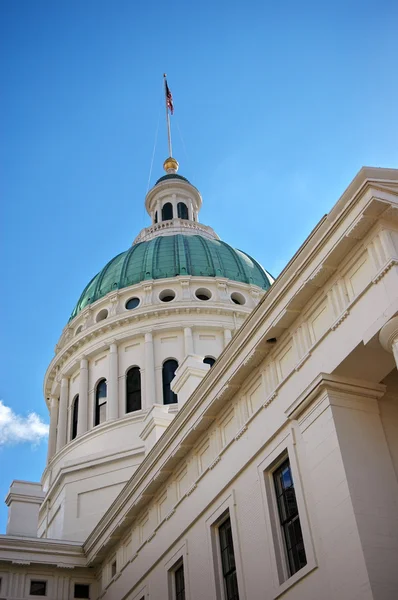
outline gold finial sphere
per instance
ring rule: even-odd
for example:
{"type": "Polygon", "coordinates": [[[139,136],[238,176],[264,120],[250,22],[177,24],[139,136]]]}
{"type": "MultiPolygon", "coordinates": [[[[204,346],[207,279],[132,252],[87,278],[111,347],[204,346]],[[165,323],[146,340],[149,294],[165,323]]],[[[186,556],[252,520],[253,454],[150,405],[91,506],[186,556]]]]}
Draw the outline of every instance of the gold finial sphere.
{"type": "Polygon", "coordinates": [[[179,162],[178,164],[177,160],[172,157],[168,157],[164,162],[163,166],[165,171],[168,173],[175,173],[177,172],[179,167],[179,162]]]}

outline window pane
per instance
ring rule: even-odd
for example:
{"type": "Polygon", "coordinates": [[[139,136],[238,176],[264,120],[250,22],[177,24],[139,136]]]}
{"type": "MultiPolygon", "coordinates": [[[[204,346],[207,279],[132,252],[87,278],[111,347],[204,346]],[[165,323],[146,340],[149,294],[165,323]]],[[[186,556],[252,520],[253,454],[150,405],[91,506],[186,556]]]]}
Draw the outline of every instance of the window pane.
{"type": "Polygon", "coordinates": [[[137,410],[141,410],[141,377],[140,370],[138,367],[134,367],[128,371],[126,379],[126,412],[128,413],[137,410]]]}
{"type": "Polygon", "coordinates": [[[87,584],[75,584],[74,589],[74,598],[87,599],[89,599],[89,585],[87,584]]]}
{"type": "Polygon", "coordinates": [[[234,552],[231,523],[229,517],[219,528],[219,535],[221,555],[221,559],[225,590],[226,600],[239,600],[234,552]]]}
{"type": "Polygon", "coordinates": [[[30,584],[30,595],[41,596],[46,596],[46,588],[47,582],[45,581],[31,581],[30,584]]]}
{"type": "Polygon", "coordinates": [[[283,532],[290,576],[300,569],[307,563],[296,499],[293,480],[291,472],[289,460],[286,460],[274,473],[274,481],[281,527],[283,532]]]}
{"type": "Polygon", "coordinates": [[[184,572],[183,563],[175,572],[175,582],[176,600],[185,600],[185,587],[184,572]]]}
{"type": "Polygon", "coordinates": [[[178,402],[177,395],[171,390],[170,383],[174,378],[178,365],[177,361],[170,359],[163,364],[162,376],[163,384],[163,400],[164,404],[169,404],[178,402]]]}

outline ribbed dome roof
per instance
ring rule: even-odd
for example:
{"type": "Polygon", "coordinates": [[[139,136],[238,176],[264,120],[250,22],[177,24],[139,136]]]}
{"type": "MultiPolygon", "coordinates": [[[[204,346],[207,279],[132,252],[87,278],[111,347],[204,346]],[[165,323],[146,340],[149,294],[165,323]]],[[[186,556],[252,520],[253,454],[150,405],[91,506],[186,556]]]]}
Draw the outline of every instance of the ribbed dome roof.
{"type": "Polygon", "coordinates": [[[113,290],[124,288],[138,283],[145,280],[169,278],[184,275],[211,277],[223,277],[231,280],[255,285],[267,290],[271,286],[272,278],[256,261],[242,251],[238,250],[219,240],[205,238],[199,235],[179,235],[160,236],[134,245],[128,250],[116,256],[93,278],[84,290],[71,315],[71,320],[86,306],[93,303],[113,290]]]}

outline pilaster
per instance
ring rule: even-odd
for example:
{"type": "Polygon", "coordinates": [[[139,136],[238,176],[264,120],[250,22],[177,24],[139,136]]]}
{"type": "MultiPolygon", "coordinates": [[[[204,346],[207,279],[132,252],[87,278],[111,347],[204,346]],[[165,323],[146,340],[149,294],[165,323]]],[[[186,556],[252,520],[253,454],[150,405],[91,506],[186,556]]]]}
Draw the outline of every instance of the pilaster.
{"type": "Polygon", "coordinates": [[[109,347],[109,372],[108,387],[107,394],[108,392],[107,403],[107,420],[113,420],[117,419],[119,415],[118,400],[118,346],[114,340],[109,347]]]}
{"type": "Polygon", "coordinates": [[[65,446],[67,437],[67,415],[68,403],[69,381],[68,377],[62,377],[61,384],[58,423],[57,434],[56,451],[58,452],[65,446]]]}
{"type": "Polygon", "coordinates": [[[80,361],[79,389],[79,400],[78,415],[77,436],[81,435],[87,431],[88,417],[88,361],[84,356],[80,361]]]}

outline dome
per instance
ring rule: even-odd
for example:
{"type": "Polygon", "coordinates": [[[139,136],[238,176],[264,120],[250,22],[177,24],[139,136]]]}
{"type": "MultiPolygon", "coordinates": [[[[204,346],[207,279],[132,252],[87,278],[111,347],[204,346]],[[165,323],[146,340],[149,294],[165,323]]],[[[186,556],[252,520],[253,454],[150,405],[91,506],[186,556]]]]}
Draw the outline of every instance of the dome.
{"type": "Polygon", "coordinates": [[[93,303],[113,290],[120,289],[148,280],[169,278],[187,275],[209,277],[222,277],[235,281],[254,285],[267,290],[273,281],[272,277],[252,258],[244,252],[233,248],[224,242],[214,239],[208,239],[199,235],[188,235],[178,234],[174,235],[158,236],[150,240],[135,244],[129,249],[113,258],[88,284],[81,295],[70,317],[71,320],[83,309],[88,305],[93,303]]]}

